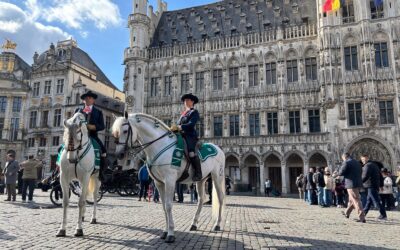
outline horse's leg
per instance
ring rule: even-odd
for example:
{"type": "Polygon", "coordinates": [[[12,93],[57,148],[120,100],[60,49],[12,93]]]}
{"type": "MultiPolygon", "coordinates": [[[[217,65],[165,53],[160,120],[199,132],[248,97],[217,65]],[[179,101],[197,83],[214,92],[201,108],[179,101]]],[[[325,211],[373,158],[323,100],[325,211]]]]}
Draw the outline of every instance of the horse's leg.
{"type": "Polygon", "coordinates": [[[63,199],[63,217],[60,229],[59,229],[57,234],[55,235],[58,237],[62,237],[66,236],[67,215],[67,212],[69,204],[69,185],[68,176],[63,174],[61,174],[60,177],[60,184],[62,189],[63,199]]]}
{"type": "Polygon", "coordinates": [[[171,243],[175,241],[174,230],[174,224],[172,212],[173,197],[175,189],[175,185],[176,181],[174,180],[169,183],[166,180],[165,189],[165,198],[164,196],[165,202],[165,206],[167,217],[167,230],[168,232],[167,237],[165,241],[167,243],[171,243]]]}
{"type": "Polygon", "coordinates": [[[82,188],[82,193],[79,199],[78,205],[79,209],[78,222],[74,236],[78,237],[83,236],[82,221],[85,203],[86,203],[86,199],[88,184],[90,176],[84,176],[81,183],[82,183],[81,190],[82,188]]]}
{"type": "Polygon", "coordinates": [[[224,164],[220,164],[219,168],[214,169],[211,174],[212,174],[213,188],[212,193],[213,191],[212,198],[213,198],[212,205],[212,209],[213,217],[217,219],[213,228],[213,231],[220,231],[221,227],[222,215],[224,207],[225,191],[225,183],[224,164]]]}
{"type": "Polygon", "coordinates": [[[203,206],[204,200],[204,196],[205,180],[198,182],[196,184],[198,195],[198,205],[196,213],[193,219],[193,221],[191,226],[190,231],[196,231],[197,229],[197,225],[200,214],[203,206]]]}
{"type": "Polygon", "coordinates": [[[168,232],[168,219],[166,211],[165,202],[165,185],[162,183],[157,182],[155,181],[156,186],[159,192],[163,209],[164,210],[165,220],[166,224],[165,222],[166,227],[164,231],[161,236],[161,239],[166,239],[168,232]]]}
{"type": "Polygon", "coordinates": [[[97,175],[93,175],[92,177],[91,175],[92,181],[94,181],[95,186],[93,196],[93,211],[91,221],[90,223],[93,224],[97,224],[96,216],[97,206],[97,197],[99,192],[100,186],[101,184],[99,179],[97,175]]]}

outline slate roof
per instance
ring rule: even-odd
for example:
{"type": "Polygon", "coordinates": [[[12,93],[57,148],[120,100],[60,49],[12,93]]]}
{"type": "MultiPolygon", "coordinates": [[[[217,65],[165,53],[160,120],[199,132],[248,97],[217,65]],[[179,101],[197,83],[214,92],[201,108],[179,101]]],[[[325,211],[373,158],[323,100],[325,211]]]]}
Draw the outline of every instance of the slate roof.
{"type": "Polygon", "coordinates": [[[216,3],[184,9],[164,12],[161,17],[152,40],[150,47],[154,47],[198,41],[207,38],[211,38],[219,36],[228,36],[262,31],[266,29],[316,22],[317,18],[316,0],[271,0],[271,6],[268,4],[269,0],[225,0],[216,3]]]}

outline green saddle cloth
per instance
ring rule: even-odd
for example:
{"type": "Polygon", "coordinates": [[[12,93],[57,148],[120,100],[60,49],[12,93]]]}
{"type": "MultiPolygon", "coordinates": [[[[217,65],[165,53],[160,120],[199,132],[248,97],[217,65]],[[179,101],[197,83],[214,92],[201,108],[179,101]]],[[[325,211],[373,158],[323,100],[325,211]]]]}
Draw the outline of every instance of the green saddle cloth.
{"type": "MultiPolygon", "coordinates": [[[[181,162],[183,158],[184,154],[184,140],[181,134],[176,134],[177,138],[177,142],[176,147],[173,153],[171,165],[178,167],[180,167],[181,166],[181,162]]],[[[209,157],[212,157],[217,155],[218,154],[217,150],[214,145],[207,143],[203,143],[201,147],[198,152],[198,155],[201,161],[202,162],[206,161],[209,157]]]]}
{"type": "MultiPolygon", "coordinates": [[[[95,154],[95,169],[99,169],[100,168],[100,164],[101,150],[100,146],[97,142],[97,141],[91,138],[90,137],[91,141],[91,144],[90,144],[85,148],[83,153],[82,154],[79,159],[80,160],[84,158],[91,148],[93,146],[95,154]]],[[[59,167],[60,166],[61,160],[61,156],[65,148],[65,146],[66,145],[62,144],[58,154],[56,163],[59,167]]]]}

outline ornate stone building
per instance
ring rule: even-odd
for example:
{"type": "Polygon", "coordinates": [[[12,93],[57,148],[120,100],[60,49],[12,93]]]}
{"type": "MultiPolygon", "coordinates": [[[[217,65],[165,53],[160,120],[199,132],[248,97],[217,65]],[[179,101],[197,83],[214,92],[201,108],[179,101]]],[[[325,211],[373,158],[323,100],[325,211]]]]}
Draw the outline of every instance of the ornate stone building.
{"type": "Polygon", "coordinates": [[[75,110],[82,104],[80,97],[83,93],[90,89],[99,95],[96,104],[103,112],[106,126],[106,130],[100,133],[99,137],[105,142],[105,146],[112,152],[115,146],[110,134],[109,130],[112,124],[112,114],[122,115],[124,108],[125,95],[109,80],[88,54],[78,47],[76,41],[70,40],[58,42],[56,46],[51,44],[48,50],[39,55],[36,52],[33,59],[32,72],[30,83],[30,91],[28,97],[28,108],[25,121],[25,125],[27,129],[25,153],[25,157],[32,155],[37,155],[43,157],[47,164],[44,173],[47,173],[55,167],[56,158],[58,147],[62,144],[63,134],[63,120],[67,119],[73,115],[75,110]]]}
{"type": "Polygon", "coordinates": [[[400,1],[384,0],[382,6],[376,6],[372,0],[347,0],[340,10],[328,13],[322,13],[323,0],[226,0],[207,5],[173,11],[166,11],[166,3],[159,1],[158,11],[154,13],[152,7],[147,9],[147,0],[134,0],[133,12],[129,17],[130,45],[125,51],[125,62],[126,68],[124,89],[127,95],[127,108],[134,112],[144,112],[154,115],[167,122],[177,119],[182,108],[179,98],[182,93],[193,92],[202,100],[197,107],[201,113],[202,120],[199,125],[199,131],[204,140],[213,142],[221,146],[226,154],[226,172],[234,181],[236,190],[250,191],[254,187],[263,193],[265,179],[271,179],[274,187],[285,193],[296,192],[295,177],[312,166],[328,166],[335,170],[340,164],[340,154],[347,150],[357,158],[362,152],[369,152],[373,159],[382,161],[392,171],[400,164],[399,128],[400,26],[400,1]]]}
{"type": "Polygon", "coordinates": [[[24,117],[26,117],[26,101],[29,89],[29,80],[31,68],[27,63],[16,54],[14,52],[16,45],[10,41],[8,41],[2,46],[3,51],[0,55],[0,168],[4,168],[4,164],[6,160],[6,155],[9,150],[14,150],[16,153],[16,160],[24,160],[23,151],[24,142],[23,137],[26,133],[24,121],[24,117]]]}

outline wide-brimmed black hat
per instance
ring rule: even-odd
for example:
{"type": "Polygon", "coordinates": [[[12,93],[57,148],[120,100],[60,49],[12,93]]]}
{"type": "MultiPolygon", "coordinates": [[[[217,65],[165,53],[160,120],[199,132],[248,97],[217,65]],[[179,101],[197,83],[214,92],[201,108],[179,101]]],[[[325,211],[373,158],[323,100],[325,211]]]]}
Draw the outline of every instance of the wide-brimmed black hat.
{"type": "Polygon", "coordinates": [[[89,91],[85,93],[82,95],[81,94],[81,98],[80,96],[81,100],[83,100],[87,97],[94,97],[92,98],[97,99],[97,94],[96,94],[89,90],[89,91]]]}
{"type": "Polygon", "coordinates": [[[189,94],[184,94],[181,98],[181,100],[183,103],[185,99],[189,99],[193,101],[194,103],[195,104],[199,102],[199,101],[198,97],[192,94],[193,93],[187,93],[189,94]]]}

